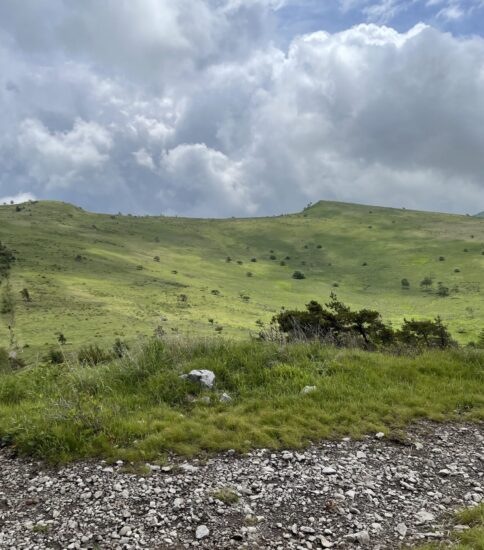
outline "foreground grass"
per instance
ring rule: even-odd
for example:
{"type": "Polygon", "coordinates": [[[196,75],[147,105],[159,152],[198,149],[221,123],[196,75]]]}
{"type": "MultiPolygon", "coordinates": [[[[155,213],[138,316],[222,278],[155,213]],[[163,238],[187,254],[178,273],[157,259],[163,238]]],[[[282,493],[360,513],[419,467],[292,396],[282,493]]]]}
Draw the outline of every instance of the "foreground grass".
{"type": "Polygon", "coordinates": [[[233,448],[242,451],[255,447],[298,447],[318,439],[346,435],[357,437],[365,433],[398,429],[417,419],[425,418],[439,421],[449,419],[484,420],[484,354],[476,350],[431,351],[417,357],[395,356],[351,350],[339,350],[310,343],[281,346],[254,342],[234,342],[220,339],[216,341],[182,342],[152,342],[129,357],[108,364],[89,367],[75,365],[39,365],[13,373],[0,374],[0,437],[17,447],[20,452],[56,462],[92,456],[133,460],[155,460],[170,451],[187,455],[233,448]],[[216,388],[212,391],[204,390],[179,376],[193,369],[210,369],[216,373],[216,388]],[[218,401],[222,391],[233,397],[229,404],[218,401]],[[301,391],[306,386],[317,386],[314,392],[302,396],[301,391]],[[211,397],[208,404],[202,397],[211,397]]]}
{"type": "Polygon", "coordinates": [[[484,503],[473,508],[461,511],[456,516],[456,524],[469,526],[469,530],[460,531],[456,531],[453,537],[453,543],[433,544],[423,546],[418,550],[435,550],[439,549],[468,550],[484,550],[484,503]]]}

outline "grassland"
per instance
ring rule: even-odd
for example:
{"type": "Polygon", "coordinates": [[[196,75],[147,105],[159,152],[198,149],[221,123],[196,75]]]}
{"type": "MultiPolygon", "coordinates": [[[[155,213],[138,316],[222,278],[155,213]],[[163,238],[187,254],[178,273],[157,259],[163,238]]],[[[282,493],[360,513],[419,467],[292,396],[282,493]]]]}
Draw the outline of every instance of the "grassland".
{"type": "Polygon", "coordinates": [[[320,202],[298,214],[266,218],[213,220],[92,214],[65,203],[41,202],[31,204],[0,207],[0,240],[15,251],[17,259],[11,271],[9,285],[2,283],[0,293],[8,293],[13,302],[13,312],[0,316],[0,347],[13,348],[30,363],[57,344],[58,333],[62,332],[67,339],[66,351],[90,342],[109,348],[117,337],[132,343],[147,339],[160,325],[165,333],[196,336],[224,335],[241,339],[268,322],[282,307],[302,307],[310,298],[324,302],[332,290],[351,307],[372,307],[382,312],[385,320],[399,324],[405,316],[419,318],[440,315],[461,344],[476,339],[484,324],[484,301],[481,294],[484,283],[484,220],[480,218],[325,202],[320,202]],[[420,281],[429,275],[434,281],[430,291],[422,291],[420,281]],[[438,282],[449,288],[450,295],[442,298],[436,293],[438,282]],[[295,269],[305,273],[304,281],[291,278],[295,269]],[[19,292],[27,287],[32,301],[26,302],[19,292]],[[402,289],[401,279],[410,281],[410,289],[402,289]]]}
{"type": "Polygon", "coordinates": [[[39,365],[0,375],[0,437],[23,453],[54,461],[93,456],[131,460],[156,460],[169,451],[187,455],[231,449],[242,451],[255,447],[300,447],[311,441],[347,435],[355,437],[380,431],[396,434],[409,423],[418,419],[480,421],[484,420],[484,355],[482,350],[461,349],[429,352],[413,357],[337,349],[313,343],[277,345],[273,343],[233,341],[215,339],[181,344],[179,339],[163,342],[154,340],[120,360],[90,367],[73,363],[61,365],[39,365]],[[216,376],[215,390],[207,390],[179,377],[183,373],[203,368],[212,370],[216,376]],[[224,391],[233,398],[227,403],[219,401],[224,391]],[[305,386],[315,386],[316,390],[307,394],[300,393],[305,386]]]}

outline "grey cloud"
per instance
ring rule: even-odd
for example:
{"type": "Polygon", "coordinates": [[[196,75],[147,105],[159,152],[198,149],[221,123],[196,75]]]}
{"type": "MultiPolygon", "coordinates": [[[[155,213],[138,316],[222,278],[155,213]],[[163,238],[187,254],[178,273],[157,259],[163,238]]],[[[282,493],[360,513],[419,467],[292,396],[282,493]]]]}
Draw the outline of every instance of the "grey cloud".
{"type": "Polygon", "coordinates": [[[455,211],[482,210],[484,201],[484,130],[484,40],[480,38],[456,38],[421,24],[404,35],[386,27],[365,24],[334,35],[321,32],[294,38],[285,52],[270,42],[272,10],[278,2],[259,0],[184,1],[138,0],[136,13],[132,12],[133,3],[108,1],[75,3],[59,0],[50,3],[49,22],[39,10],[43,2],[26,0],[21,13],[16,2],[8,0],[0,5],[0,63],[2,67],[0,139],[0,197],[15,197],[27,192],[39,198],[61,198],[100,211],[160,212],[202,216],[269,214],[296,210],[309,201],[322,198],[455,211]],[[30,35],[25,28],[38,18],[40,23],[30,35]],[[188,4],[196,10],[187,14],[188,4]]]}

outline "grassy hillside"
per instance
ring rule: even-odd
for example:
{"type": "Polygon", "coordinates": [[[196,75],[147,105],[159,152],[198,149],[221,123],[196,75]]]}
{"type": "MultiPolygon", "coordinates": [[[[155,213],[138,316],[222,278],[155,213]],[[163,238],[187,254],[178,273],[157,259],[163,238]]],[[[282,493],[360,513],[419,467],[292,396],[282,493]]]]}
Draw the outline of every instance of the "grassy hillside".
{"type": "Polygon", "coordinates": [[[211,220],[91,214],[65,203],[41,202],[0,208],[0,238],[18,257],[11,271],[9,285],[2,283],[0,292],[13,298],[13,312],[1,315],[0,346],[15,341],[28,359],[57,343],[57,333],[63,332],[71,349],[89,341],[110,347],[116,337],[130,341],[152,335],[158,325],[167,333],[245,335],[258,329],[258,319],[267,324],[280,307],[302,307],[310,299],[325,300],[332,291],[351,306],[378,308],[386,319],[398,324],[405,317],[431,317],[440,314],[456,337],[464,343],[476,338],[484,323],[484,220],[476,217],[429,213],[328,202],[320,202],[298,214],[270,218],[211,220]],[[433,280],[432,291],[422,291],[420,281],[429,275],[433,280]],[[438,282],[449,288],[450,295],[442,298],[436,293],[438,282]],[[296,269],[307,275],[303,281],[291,278],[296,269]],[[32,301],[26,302],[19,292],[27,287],[32,301]],[[409,279],[410,289],[402,289],[401,278],[409,279]]]}

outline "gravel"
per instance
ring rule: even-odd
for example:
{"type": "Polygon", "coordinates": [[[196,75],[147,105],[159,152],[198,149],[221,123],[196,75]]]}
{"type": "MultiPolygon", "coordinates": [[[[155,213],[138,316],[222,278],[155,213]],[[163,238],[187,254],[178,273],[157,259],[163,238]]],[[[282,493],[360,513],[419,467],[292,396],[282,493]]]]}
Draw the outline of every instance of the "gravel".
{"type": "Polygon", "coordinates": [[[126,463],[77,462],[55,470],[37,462],[15,458],[9,449],[0,450],[0,549],[106,549],[263,548],[294,549],[349,548],[394,549],[424,541],[446,539],[450,514],[457,509],[484,501],[484,425],[437,425],[423,423],[413,427],[407,436],[392,440],[379,433],[359,441],[346,440],[327,442],[299,451],[258,450],[242,456],[230,451],[205,460],[183,461],[175,457],[166,465],[150,465],[150,474],[144,477],[126,472],[126,463]],[[224,495],[222,489],[239,495],[228,504],[216,499],[214,495],[224,495]]]}

